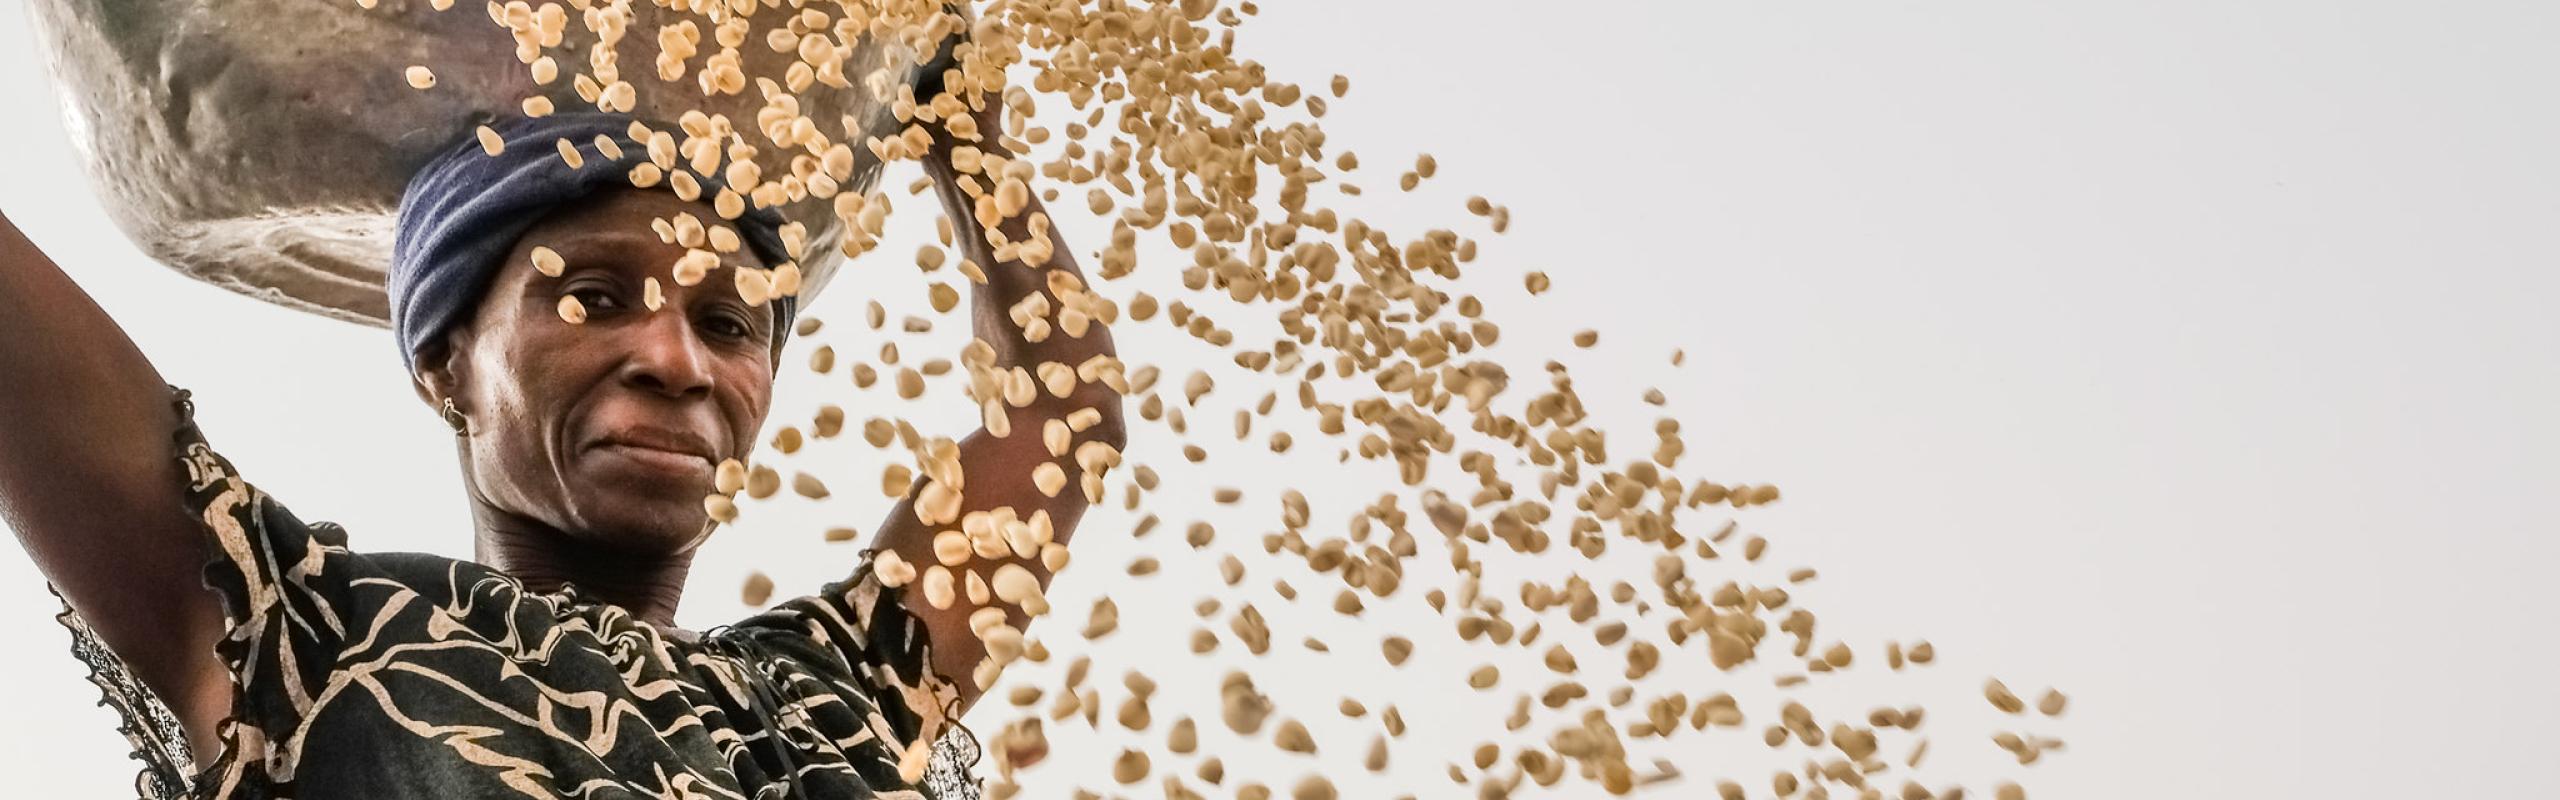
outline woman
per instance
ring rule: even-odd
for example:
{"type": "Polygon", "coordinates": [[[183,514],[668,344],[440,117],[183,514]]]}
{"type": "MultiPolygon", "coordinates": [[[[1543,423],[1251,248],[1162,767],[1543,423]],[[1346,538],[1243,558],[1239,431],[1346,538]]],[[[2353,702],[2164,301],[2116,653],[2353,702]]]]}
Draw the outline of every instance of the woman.
{"type": "MultiPolygon", "coordinates": [[[[883,582],[867,556],[848,578],[734,624],[695,634],[672,626],[691,556],[715,526],[705,506],[720,461],[746,458],[765,419],[793,301],[762,301],[721,273],[689,285],[665,277],[686,249],[649,233],[649,220],[687,214],[716,223],[709,177],[700,202],[632,185],[626,172],[649,158],[622,117],[567,115],[507,123],[497,156],[468,141],[420,173],[404,199],[391,282],[395,332],[421,398],[452,424],[475,523],[474,560],[350,551],[342,528],[300,520],[238,477],[192,424],[192,406],[75,284],[0,217],[0,375],[0,511],[68,607],[64,614],[146,766],[139,787],[146,797],[577,797],[906,798],[975,796],[963,780],[925,781],[926,756],[982,691],[970,674],[988,657],[964,599],[946,606],[883,582]],[[603,136],[622,152],[583,143],[583,167],[569,167],[553,146],[603,136]]],[[[1114,352],[1107,331],[1025,337],[1005,311],[1023,298],[1082,278],[1054,231],[1044,266],[998,260],[970,211],[972,193],[950,155],[967,142],[938,129],[926,166],[960,234],[961,256],[988,267],[973,296],[976,331],[1002,367],[1086,363],[1114,352]]],[[[1046,516],[1062,543],[1086,506],[1080,491],[1041,492],[1032,468],[1056,462],[1075,486],[1077,460],[1053,457],[1041,436],[979,433],[959,443],[964,510],[1046,516]]],[[[1119,395],[1086,382],[1006,408],[1014,432],[1075,418],[1075,441],[1121,446],[1119,395]]],[[[718,271],[778,266],[789,257],[773,214],[762,210],[732,222],[740,242],[718,271]]],[[[912,564],[933,564],[932,527],[913,508],[924,479],[878,530],[876,545],[912,564]]],[[[1013,563],[1048,581],[1042,559],[1011,556],[970,562],[981,575],[1013,563]]],[[[1010,242],[1028,241],[1038,201],[1002,227],[1010,242]]],[[[1002,131],[1001,104],[987,97],[976,130],[1002,131]]],[[[999,603],[1016,629],[1028,615],[999,603]]]]}

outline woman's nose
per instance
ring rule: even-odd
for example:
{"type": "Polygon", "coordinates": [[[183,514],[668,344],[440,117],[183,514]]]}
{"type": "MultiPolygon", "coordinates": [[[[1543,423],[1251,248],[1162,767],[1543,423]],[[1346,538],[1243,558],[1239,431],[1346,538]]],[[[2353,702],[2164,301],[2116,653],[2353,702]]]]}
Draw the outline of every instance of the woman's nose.
{"type": "Polygon", "coordinates": [[[630,329],[633,338],[621,371],[622,379],[633,386],[673,397],[708,392],[712,382],[711,355],[684,315],[669,309],[647,314],[642,324],[630,329]]]}

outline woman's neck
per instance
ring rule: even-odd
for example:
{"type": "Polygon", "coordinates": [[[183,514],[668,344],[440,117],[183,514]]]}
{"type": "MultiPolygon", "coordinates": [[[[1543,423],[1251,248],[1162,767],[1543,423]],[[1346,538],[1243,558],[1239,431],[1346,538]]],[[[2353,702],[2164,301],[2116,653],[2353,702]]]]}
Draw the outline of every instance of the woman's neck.
{"type": "Polygon", "coordinates": [[[574,584],[581,595],[621,607],[642,620],[670,629],[690,569],[692,551],[675,554],[648,554],[601,546],[522,516],[497,510],[474,498],[473,509],[476,530],[475,561],[515,578],[533,591],[554,592],[563,584],[574,584]]]}

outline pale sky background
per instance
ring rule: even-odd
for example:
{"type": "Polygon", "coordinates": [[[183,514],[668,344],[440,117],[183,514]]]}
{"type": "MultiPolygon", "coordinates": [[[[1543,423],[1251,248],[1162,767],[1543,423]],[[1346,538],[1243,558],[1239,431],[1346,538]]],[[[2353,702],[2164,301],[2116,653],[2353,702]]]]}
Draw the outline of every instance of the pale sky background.
{"type": "MultiPolygon", "coordinates": [[[[1931,784],[2018,773],[2037,798],[2534,797],[2560,702],[2551,674],[2556,514],[2542,499],[2560,478],[2559,242],[2560,6],[2522,2],[1658,2],[1603,4],[1267,1],[1241,46],[1280,77],[1312,85],[1346,72],[1356,88],[1326,121],[1335,146],[1359,150],[1378,189],[1417,151],[1437,154],[1442,178],[1415,196],[1373,191],[1360,213],[1406,230],[1472,224],[1456,204],[1481,192],[1515,210],[1513,234],[1488,238],[1477,269],[1528,377],[1573,329],[1599,328],[1604,345],[1574,363],[1633,448],[1652,419],[1630,396],[1659,385],[1687,424],[1691,468],[1727,481],[1779,483],[1787,500],[1741,519],[1824,579],[1797,593],[1852,641],[1928,637],[1945,654],[1935,669],[1826,688],[1841,703],[1931,703],[1931,784]],[[1999,769],[1978,684],[1995,673],[2022,690],[2059,685],[2075,697],[2071,715],[2033,728],[2070,744],[2032,770],[1999,769]],[[1518,301],[1518,273],[1548,270],[1559,288],[1535,305],[1518,301]]],[[[209,440],[302,518],[344,522],[359,550],[470,553],[448,432],[411,394],[386,333],[284,311],[179,278],[127,245],[87,191],[19,4],[0,12],[0,104],[11,116],[0,207],[106,305],[172,382],[195,390],[209,440]]],[[[1135,543],[1117,509],[1090,517],[1060,593],[1054,650],[1096,653],[1104,685],[1134,663],[1207,711],[1226,661],[1192,659],[1181,646],[1208,561],[1163,534],[1135,543]],[[1099,646],[1074,643],[1085,599],[1099,589],[1156,603],[1099,646]],[[1141,550],[1167,558],[1170,575],[1129,586],[1117,566],[1141,550]]],[[[0,557],[0,624],[14,724],[0,727],[0,764],[24,796],[119,797],[134,773],[29,561],[0,557]]],[[[1416,732],[1398,752],[1397,792],[1471,798],[1438,775],[1505,710],[1453,684],[1474,655],[1429,649],[1406,674],[1360,675],[1285,659],[1255,677],[1305,716],[1335,764],[1356,760],[1368,729],[1325,710],[1342,694],[1403,703],[1416,732]]],[[[743,616],[735,586],[751,565],[804,592],[850,568],[851,548],[817,543],[821,527],[874,524],[888,504],[863,488],[879,462],[864,448],[828,448],[795,463],[838,478],[842,501],[759,505],[704,553],[682,621],[698,628],[743,616]]],[[[1220,457],[1150,509],[1174,525],[1206,515],[1205,486],[1243,486],[1251,507],[1221,543],[1249,548],[1282,486],[1302,487],[1332,521],[1377,492],[1376,473],[1334,468],[1328,447],[1284,458],[1220,457]]],[[[863,293],[915,306],[919,284],[897,256],[855,268],[814,305],[840,351],[876,349],[853,322],[863,293]]],[[[1026,796],[1063,797],[1070,778],[1098,783],[1127,734],[1051,725],[1059,749],[1026,796]]],[[[1309,632],[1364,654],[1378,632],[1262,600],[1286,649],[1309,632]]],[[[1720,675],[1694,656],[1662,678],[1693,693],[1766,692],[1768,673],[1720,675]]],[[[843,393],[844,381],[795,370],[778,389],[777,425],[843,393]]],[[[1134,324],[1120,335],[1126,355],[1182,368],[1211,358],[1134,324]]],[[[1760,751],[1678,742],[1655,753],[1711,777],[1760,751]]],[[[1284,786],[1307,762],[1236,750],[1229,771],[1284,786]]],[[[1105,241],[1072,201],[1054,207],[1080,251],[1105,241]]],[[[887,252],[911,251],[930,217],[902,214],[887,252]]],[[[1133,459],[1171,465],[1175,443],[1160,435],[1133,447],[1133,459]]],[[[913,416],[962,434],[965,408],[913,416]]],[[[1418,623],[1411,608],[1372,613],[1369,626],[1418,623]]],[[[1388,797],[1384,783],[1347,785],[1347,797],[1388,797]]],[[[1224,427],[1220,406],[1193,415],[1203,429],[1224,427]]],[[[1696,780],[1650,796],[1698,797],[1696,780]]],[[[1763,797],[1765,768],[1737,773],[1763,797]]],[[[1004,708],[971,719],[991,732],[1004,708]]]]}

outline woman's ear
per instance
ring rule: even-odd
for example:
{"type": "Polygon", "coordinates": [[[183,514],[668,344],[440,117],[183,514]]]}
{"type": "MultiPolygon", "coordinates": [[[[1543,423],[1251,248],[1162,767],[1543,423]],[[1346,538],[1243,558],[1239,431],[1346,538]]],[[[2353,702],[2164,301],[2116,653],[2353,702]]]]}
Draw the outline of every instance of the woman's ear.
{"type": "Polygon", "coordinates": [[[413,374],[413,388],[420,400],[432,409],[440,410],[442,398],[452,396],[450,389],[451,383],[449,379],[441,374],[441,370],[422,365],[413,374]]]}
{"type": "Polygon", "coordinates": [[[443,399],[459,397],[461,381],[456,369],[458,360],[452,355],[461,351],[455,344],[458,333],[428,344],[414,361],[413,388],[420,399],[432,409],[440,411],[443,399]]]}

